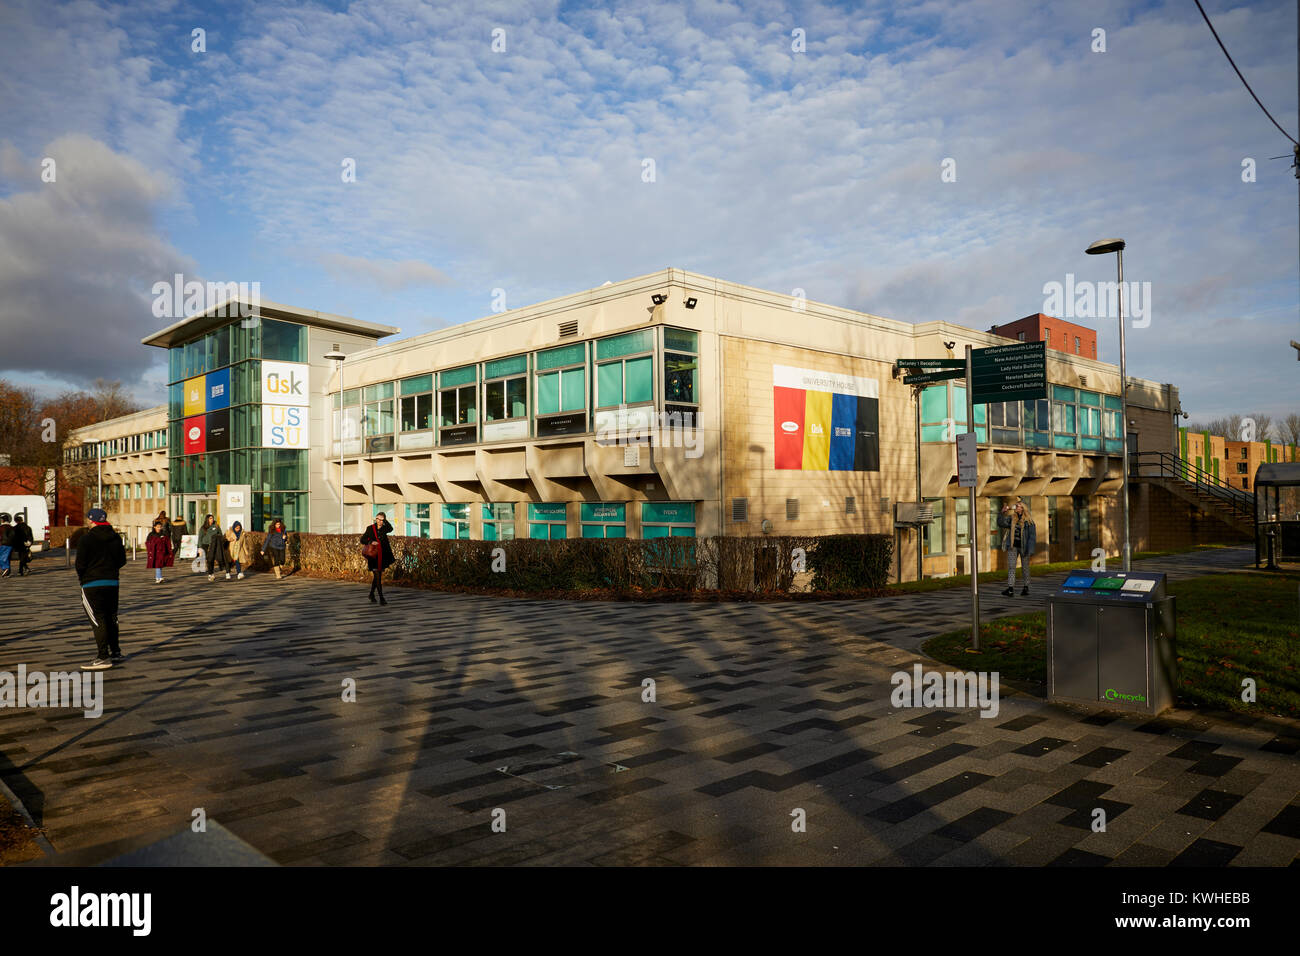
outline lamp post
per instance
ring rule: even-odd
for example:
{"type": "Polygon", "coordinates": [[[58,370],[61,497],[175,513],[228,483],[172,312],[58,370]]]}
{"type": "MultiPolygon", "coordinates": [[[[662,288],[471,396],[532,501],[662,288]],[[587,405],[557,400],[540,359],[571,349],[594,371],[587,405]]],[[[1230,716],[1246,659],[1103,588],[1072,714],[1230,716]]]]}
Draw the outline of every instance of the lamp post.
{"type": "Polygon", "coordinates": [[[1124,427],[1122,442],[1123,569],[1126,574],[1131,570],[1129,484],[1129,456],[1125,326],[1123,312],[1123,301],[1124,287],[1122,253],[1127,245],[1123,239],[1114,238],[1095,241],[1085,250],[1086,254],[1095,255],[1117,253],[1120,358],[1121,390],[1121,423],[1124,427]]]}
{"type": "Polygon", "coordinates": [[[336,346],[332,351],[323,355],[325,359],[337,362],[339,407],[340,419],[338,434],[340,474],[339,494],[340,502],[340,523],[339,534],[341,539],[344,533],[345,508],[344,503],[344,423],[345,417],[343,379],[343,365],[346,357],[336,346]]]}

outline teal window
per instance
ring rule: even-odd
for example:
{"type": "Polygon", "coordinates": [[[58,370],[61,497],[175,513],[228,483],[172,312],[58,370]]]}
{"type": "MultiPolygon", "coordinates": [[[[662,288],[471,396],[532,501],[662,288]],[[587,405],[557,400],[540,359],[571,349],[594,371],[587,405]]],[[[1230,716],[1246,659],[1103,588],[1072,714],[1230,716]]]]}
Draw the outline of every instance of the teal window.
{"type": "Polygon", "coordinates": [[[654,346],[653,333],[649,328],[602,339],[596,341],[596,357],[598,361],[619,357],[651,352],[654,346]]]}
{"type": "Polygon", "coordinates": [[[929,524],[923,526],[923,552],[926,557],[946,554],[944,528],[945,519],[944,512],[944,507],[945,499],[924,499],[931,506],[935,519],[929,524]]]}
{"type": "Polygon", "coordinates": [[[453,388],[444,388],[439,391],[440,413],[440,427],[446,428],[477,424],[477,407],[476,396],[477,388],[474,384],[453,388]]]}
{"type": "Polygon", "coordinates": [[[642,538],[678,536],[694,537],[695,533],[695,504],[691,502],[643,502],[642,507],[642,538]]]}
{"type": "Polygon", "coordinates": [[[541,416],[574,411],[585,411],[587,406],[586,379],[586,346],[580,343],[538,353],[536,359],[536,389],[537,415],[541,416]]]}
{"type": "Polygon", "coordinates": [[[1106,395],[1104,398],[1104,407],[1118,411],[1122,411],[1122,402],[1119,396],[1106,395]]]}
{"type": "Polygon", "coordinates": [[[645,404],[653,401],[653,358],[651,354],[638,357],[615,360],[596,364],[597,386],[597,407],[615,407],[621,405],[645,404]]]}
{"type": "Polygon", "coordinates": [[[514,538],[514,503],[485,503],[481,505],[483,525],[483,540],[489,541],[510,540],[514,538]]]}
{"type": "Polygon", "coordinates": [[[399,389],[402,396],[433,392],[433,374],[428,374],[411,377],[401,380],[399,389]]]}
{"type": "MultiPolygon", "coordinates": [[[[372,402],[364,406],[363,424],[365,437],[371,437],[392,435],[395,427],[394,410],[394,402],[392,397],[384,400],[372,402]]],[[[391,394],[391,382],[389,386],[391,394]]]]}
{"type": "Polygon", "coordinates": [[[664,346],[666,350],[694,353],[698,355],[698,332],[670,327],[664,327],[664,346]]]}
{"type": "Polygon", "coordinates": [[[1087,496],[1072,496],[1073,508],[1073,531],[1075,541],[1091,542],[1091,532],[1091,526],[1089,506],[1089,500],[1087,496]]]}
{"type": "Polygon", "coordinates": [[[439,377],[439,388],[444,388],[469,384],[477,382],[477,365],[468,365],[442,372],[439,377]]]}
{"type": "Polygon", "coordinates": [[[958,549],[968,548],[970,543],[969,537],[970,533],[970,503],[968,498],[964,497],[954,499],[956,538],[955,544],[958,549]]]}
{"type": "Polygon", "coordinates": [[[406,525],[405,534],[410,537],[429,538],[431,533],[430,503],[412,503],[405,505],[406,515],[406,525]]]}
{"type": "Polygon", "coordinates": [[[262,317],[257,324],[260,335],[260,357],[271,360],[301,362],[307,361],[307,326],[270,319],[262,317]]]}
{"type": "Polygon", "coordinates": [[[484,421],[490,422],[527,418],[527,355],[487,362],[484,366],[484,421]]]}
{"type": "Polygon", "coordinates": [[[1077,402],[1077,393],[1075,389],[1054,384],[1051,388],[1051,396],[1054,400],[1064,402],[1077,402]]]}
{"type": "Polygon", "coordinates": [[[394,386],[392,382],[387,382],[366,386],[363,389],[362,401],[366,404],[370,404],[383,400],[393,398],[394,392],[394,386]]]}
{"type": "Polygon", "coordinates": [[[622,503],[589,503],[585,502],[580,505],[581,536],[585,538],[601,538],[626,537],[626,505],[622,503]]]}
{"type": "Polygon", "coordinates": [[[442,517],[442,539],[468,539],[470,535],[470,504],[443,504],[441,509],[442,517]]]}
{"type": "Polygon", "coordinates": [[[567,507],[565,503],[530,503],[528,511],[529,537],[535,539],[564,539],[567,535],[567,507]]]}
{"type": "Polygon", "coordinates": [[[947,384],[926,387],[921,393],[921,441],[940,442],[952,439],[948,426],[948,391],[947,384]]]}
{"type": "Polygon", "coordinates": [[[433,412],[433,392],[428,392],[423,394],[413,395],[403,395],[400,400],[400,427],[402,432],[427,430],[432,428],[433,412]]]}

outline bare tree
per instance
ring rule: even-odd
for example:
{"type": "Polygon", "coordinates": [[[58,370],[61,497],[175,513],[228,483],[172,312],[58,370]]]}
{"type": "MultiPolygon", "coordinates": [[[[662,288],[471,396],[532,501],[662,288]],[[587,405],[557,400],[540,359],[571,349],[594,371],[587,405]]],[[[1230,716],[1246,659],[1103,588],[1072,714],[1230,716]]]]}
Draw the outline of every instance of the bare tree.
{"type": "Polygon", "coordinates": [[[1264,441],[1273,438],[1273,420],[1270,415],[1263,413],[1253,413],[1247,417],[1254,420],[1255,424],[1255,432],[1253,441],[1264,441]]]}
{"type": "Polygon", "coordinates": [[[1292,413],[1287,415],[1279,422],[1278,427],[1279,436],[1289,444],[1300,444],[1300,414],[1292,413]]]}

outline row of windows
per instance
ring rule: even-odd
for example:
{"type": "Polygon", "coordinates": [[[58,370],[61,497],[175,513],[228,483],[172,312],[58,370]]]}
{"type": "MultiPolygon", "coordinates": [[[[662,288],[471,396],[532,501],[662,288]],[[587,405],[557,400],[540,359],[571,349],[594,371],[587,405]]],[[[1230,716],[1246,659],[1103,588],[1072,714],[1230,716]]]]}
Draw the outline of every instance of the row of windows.
{"type": "MultiPolygon", "coordinates": [[[[1123,428],[1120,397],[1070,387],[1051,385],[1048,399],[974,405],[975,431],[979,442],[997,445],[1102,451],[1117,453],[1122,452],[1123,428]]],[[[956,433],[967,431],[965,386],[950,382],[926,388],[921,395],[922,442],[952,442],[956,433]]]]}
{"type": "MultiPolygon", "coordinates": [[[[442,539],[470,539],[473,504],[404,504],[405,534],[412,537],[433,537],[435,530],[442,539]]],[[[689,502],[642,502],[641,507],[642,538],[695,536],[695,505],[689,502]]],[[[577,505],[581,537],[618,538],[627,537],[627,502],[582,502],[577,505]]],[[[569,503],[528,503],[527,508],[528,537],[536,539],[564,539],[568,532],[569,503]]],[[[515,537],[515,503],[479,503],[483,540],[507,540],[515,537]]],[[[397,520],[392,520],[396,531],[402,532],[397,520]]],[[[390,513],[378,506],[375,510],[390,513]]]]}
{"type": "Polygon", "coordinates": [[[334,394],[334,435],[347,441],[395,436],[398,449],[469,443],[485,440],[582,433],[594,430],[585,418],[589,407],[597,411],[596,429],[601,426],[601,410],[610,415],[621,406],[648,406],[661,396],[671,410],[690,417],[698,413],[698,333],[664,327],[660,344],[657,329],[644,329],[597,340],[568,345],[357,388],[334,394]],[[656,355],[659,359],[660,376],[655,376],[656,355]]]}
{"type": "Polygon", "coordinates": [[[166,498],[166,483],[162,481],[152,482],[152,481],[143,482],[107,484],[103,486],[104,501],[146,500],[166,498]]]}
{"type": "MultiPolygon", "coordinates": [[[[955,518],[956,548],[960,551],[970,547],[970,511],[968,498],[959,497],[954,499],[940,498],[926,499],[934,514],[934,522],[923,527],[923,554],[928,557],[947,554],[945,511],[951,500],[955,518]]],[[[1092,541],[1092,528],[1089,496],[1071,496],[1073,507],[1071,519],[1073,538],[1076,542],[1092,541]]],[[[1003,498],[995,496],[987,498],[988,506],[987,543],[990,550],[1000,549],[1003,531],[997,524],[1003,504],[1003,498]]],[[[1048,496],[1048,529],[1037,528],[1038,542],[1043,545],[1048,543],[1052,529],[1056,527],[1058,511],[1058,500],[1056,496],[1048,496]]],[[[1027,507],[1032,499],[1025,498],[1027,507]]]]}
{"type": "Polygon", "coordinates": [[[202,493],[215,493],[219,484],[246,484],[257,492],[293,492],[306,490],[308,479],[308,452],[304,450],[262,449],[244,449],[231,451],[199,453],[169,460],[169,484],[171,494],[202,493]]]}
{"type": "Polygon", "coordinates": [[[157,429],[90,444],[80,444],[65,448],[63,454],[64,462],[68,464],[85,461],[93,461],[97,458],[157,449],[167,447],[168,443],[167,429],[157,429]]]}
{"type": "Polygon", "coordinates": [[[251,359],[262,359],[301,362],[308,361],[308,334],[306,326],[258,317],[249,317],[213,331],[191,342],[169,349],[169,383],[175,383],[251,359]]]}

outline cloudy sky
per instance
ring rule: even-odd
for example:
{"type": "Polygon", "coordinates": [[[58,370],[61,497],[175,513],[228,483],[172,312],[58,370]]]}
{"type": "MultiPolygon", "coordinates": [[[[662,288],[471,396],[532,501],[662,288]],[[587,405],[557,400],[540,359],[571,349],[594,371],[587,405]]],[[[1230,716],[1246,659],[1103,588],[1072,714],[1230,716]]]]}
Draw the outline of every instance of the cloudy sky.
{"type": "MultiPolygon", "coordinates": [[[[1092,239],[1124,236],[1126,279],[1150,284],[1149,320],[1127,333],[1131,373],[1179,385],[1193,419],[1232,413],[1300,411],[1294,339],[1300,339],[1297,196],[1288,142],[1250,99],[1191,2],[1142,3],[1015,0],[820,3],[492,2],[215,3],[0,0],[0,374],[47,392],[101,377],[123,379],[149,404],[164,401],[162,352],[138,345],[156,327],[150,286],[179,272],[199,280],[260,282],[264,298],[400,326],[407,335],[488,315],[498,286],[510,308],[672,266],[909,321],[948,319],[980,329],[1045,309],[1045,284],[1113,279],[1114,258],[1082,255],[1092,239]]],[[[1290,135],[1297,135],[1296,3],[1203,0],[1216,28],[1258,95],[1290,135]]],[[[1103,360],[1118,361],[1116,322],[1095,317],[1103,360]]]]}

